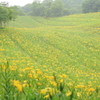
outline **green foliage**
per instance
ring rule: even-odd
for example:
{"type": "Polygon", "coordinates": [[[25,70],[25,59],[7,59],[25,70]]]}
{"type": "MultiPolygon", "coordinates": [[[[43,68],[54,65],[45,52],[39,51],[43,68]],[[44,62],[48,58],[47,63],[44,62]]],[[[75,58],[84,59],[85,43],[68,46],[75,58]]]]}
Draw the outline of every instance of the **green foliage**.
{"type": "Polygon", "coordinates": [[[62,4],[61,0],[56,0],[52,3],[51,8],[51,17],[58,17],[63,15],[63,8],[64,10],[63,6],[63,2],[62,4]]]}
{"type": "Polygon", "coordinates": [[[85,13],[94,12],[98,12],[100,8],[100,0],[85,0],[82,5],[83,12],[85,13]]]}
{"type": "Polygon", "coordinates": [[[32,5],[32,9],[31,14],[34,16],[45,16],[45,8],[44,7],[41,3],[33,2],[32,5]]]}
{"type": "Polygon", "coordinates": [[[15,19],[17,15],[21,16],[24,15],[24,14],[20,6],[11,6],[10,8],[14,9],[13,10],[13,16],[15,16],[15,19]]]}
{"type": "Polygon", "coordinates": [[[2,22],[6,23],[4,22],[8,21],[8,15],[9,13],[7,8],[5,7],[0,6],[0,26],[2,26],[2,22]]]}
{"type": "Polygon", "coordinates": [[[42,3],[38,2],[36,2],[36,1],[31,4],[25,5],[27,6],[22,7],[22,10],[29,15],[35,16],[39,16],[54,17],[58,17],[64,15],[69,15],[69,11],[66,9],[64,9],[64,6],[61,0],[53,0],[55,1],[51,0],[44,0],[42,3]]]}
{"type": "Polygon", "coordinates": [[[68,15],[70,15],[70,11],[66,8],[64,8],[63,12],[63,16],[68,15]]]}
{"type": "Polygon", "coordinates": [[[21,8],[24,13],[29,13],[31,10],[31,4],[29,4],[25,5],[25,6],[21,8]]]}
{"type": "Polygon", "coordinates": [[[15,19],[16,17],[16,11],[11,7],[5,6],[2,4],[1,3],[0,10],[0,25],[1,27],[3,22],[4,24],[10,21],[15,19]]]}
{"type": "Polygon", "coordinates": [[[40,2],[37,0],[35,1],[31,4],[28,4],[23,7],[22,8],[23,12],[29,15],[38,16],[55,17],[56,17],[68,15],[78,13],[82,13],[82,4],[84,0],[43,0],[43,2],[40,2]]]}
{"type": "Polygon", "coordinates": [[[64,3],[64,7],[67,8],[70,13],[70,14],[81,13],[82,13],[82,6],[81,6],[84,0],[60,0],[64,3]]]}
{"type": "Polygon", "coordinates": [[[3,87],[3,93],[2,98],[5,100],[12,100],[13,99],[13,95],[12,97],[14,91],[12,92],[13,89],[10,82],[11,74],[9,66],[9,65],[8,61],[7,64],[0,66],[0,70],[2,70],[0,72],[2,81],[0,85],[3,87]]]}
{"type": "Polygon", "coordinates": [[[42,3],[33,2],[32,7],[32,12],[33,14],[31,15],[36,16],[42,16],[51,17],[55,17],[62,16],[63,12],[63,5],[61,1],[62,0],[49,1],[50,0],[46,1],[45,1],[42,3]]]}

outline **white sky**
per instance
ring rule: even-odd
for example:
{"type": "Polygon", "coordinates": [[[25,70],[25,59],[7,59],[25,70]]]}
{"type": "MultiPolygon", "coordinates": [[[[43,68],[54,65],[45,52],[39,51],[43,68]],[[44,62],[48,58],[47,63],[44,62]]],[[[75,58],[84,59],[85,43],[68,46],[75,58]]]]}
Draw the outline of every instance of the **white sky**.
{"type": "MultiPolygon", "coordinates": [[[[0,0],[0,2],[8,2],[10,6],[16,5],[19,6],[23,6],[29,3],[31,3],[35,0],[0,0]]],[[[39,0],[42,1],[44,0],[39,0]]]]}

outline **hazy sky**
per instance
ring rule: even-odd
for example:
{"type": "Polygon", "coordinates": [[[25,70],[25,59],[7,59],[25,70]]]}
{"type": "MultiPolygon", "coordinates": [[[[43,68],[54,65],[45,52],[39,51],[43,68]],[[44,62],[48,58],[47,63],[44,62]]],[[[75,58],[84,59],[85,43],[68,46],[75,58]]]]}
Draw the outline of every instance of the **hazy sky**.
{"type": "MultiPolygon", "coordinates": [[[[19,6],[23,6],[29,3],[31,3],[35,0],[0,0],[0,2],[5,2],[3,1],[8,2],[9,2],[10,7],[11,6],[15,5],[19,6]]],[[[41,1],[43,0],[39,0],[41,1]]]]}

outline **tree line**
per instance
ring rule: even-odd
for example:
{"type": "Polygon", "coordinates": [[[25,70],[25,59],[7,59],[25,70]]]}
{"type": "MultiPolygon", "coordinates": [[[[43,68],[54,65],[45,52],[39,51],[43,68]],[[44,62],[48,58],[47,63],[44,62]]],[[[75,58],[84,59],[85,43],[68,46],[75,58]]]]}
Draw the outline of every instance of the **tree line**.
{"type": "Polygon", "coordinates": [[[5,24],[12,20],[16,20],[14,19],[18,16],[16,15],[24,15],[35,16],[50,17],[58,17],[72,14],[81,13],[99,12],[100,12],[100,0],[45,0],[42,2],[41,2],[38,0],[33,0],[35,1],[31,4],[28,4],[22,7],[17,6],[13,6],[9,7],[8,3],[4,2],[1,2],[0,5],[0,26],[2,26],[2,24],[5,24]]]}
{"type": "Polygon", "coordinates": [[[38,1],[40,0],[35,0],[32,4],[28,4],[23,7],[21,7],[22,11],[27,15],[36,16],[41,16],[52,17],[56,17],[68,15],[72,14],[81,13],[97,12],[100,11],[100,0],[45,0],[42,2],[38,1]]]}

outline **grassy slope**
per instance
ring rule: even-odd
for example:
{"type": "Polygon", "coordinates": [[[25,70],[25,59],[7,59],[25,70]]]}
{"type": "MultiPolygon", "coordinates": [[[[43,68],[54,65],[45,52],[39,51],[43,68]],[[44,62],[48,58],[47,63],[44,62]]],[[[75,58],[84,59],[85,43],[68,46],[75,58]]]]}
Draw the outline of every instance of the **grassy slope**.
{"type": "Polygon", "coordinates": [[[100,32],[100,13],[92,13],[88,14],[84,14],[74,15],[56,18],[52,18],[46,19],[38,17],[29,17],[25,16],[18,17],[18,18],[15,22],[11,22],[9,26],[16,27],[16,28],[5,28],[4,30],[0,30],[0,60],[1,64],[7,60],[10,62],[11,66],[15,67],[24,68],[28,66],[31,67],[33,66],[40,69],[45,73],[51,74],[54,72],[58,74],[60,74],[64,73],[68,75],[69,79],[68,81],[82,82],[85,84],[89,84],[96,85],[100,84],[100,32]]]}
{"type": "Polygon", "coordinates": [[[47,26],[45,27],[50,26],[57,26],[55,27],[60,26],[75,26],[82,27],[86,26],[84,27],[88,26],[86,27],[90,26],[88,27],[94,26],[92,27],[96,26],[99,27],[100,25],[99,21],[100,15],[100,13],[89,13],[91,14],[87,14],[71,15],[66,17],[65,15],[65,17],[51,18],[46,18],[36,17],[22,16],[18,17],[15,21],[16,22],[11,22],[10,21],[9,26],[13,27],[26,28],[42,27],[47,26]]]}

